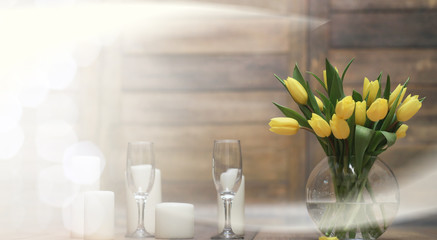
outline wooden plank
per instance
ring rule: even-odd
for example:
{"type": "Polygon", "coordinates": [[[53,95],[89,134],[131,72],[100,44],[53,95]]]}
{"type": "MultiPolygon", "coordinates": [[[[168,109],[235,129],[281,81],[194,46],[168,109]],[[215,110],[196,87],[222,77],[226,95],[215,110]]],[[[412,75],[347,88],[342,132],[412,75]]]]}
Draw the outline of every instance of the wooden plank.
{"type": "Polygon", "coordinates": [[[255,91],[229,92],[213,91],[191,92],[123,92],[121,99],[121,120],[123,124],[147,124],[164,125],[173,124],[182,125],[191,124],[214,123],[222,124],[227,123],[233,123],[268,122],[270,118],[283,115],[270,103],[273,101],[286,105],[291,101],[287,92],[279,91],[255,91]]]}
{"type": "Polygon", "coordinates": [[[290,64],[287,54],[258,54],[236,55],[224,55],[218,54],[216,55],[150,55],[134,56],[128,55],[123,58],[123,62],[122,85],[124,90],[142,90],[146,89],[161,90],[191,90],[195,89],[199,90],[236,89],[278,89],[283,87],[275,80],[273,73],[284,78],[287,76],[290,64]]]}
{"type": "Polygon", "coordinates": [[[333,48],[350,48],[354,47],[358,48],[379,47],[383,48],[402,47],[437,47],[437,31],[434,30],[437,23],[437,14],[434,12],[412,12],[380,12],[362,13],[358,12],[350,13],[334,13],[331,17],[331,30],[330,43],[333,48]]]}
{"type": "MultiPolygon", "coordinates": [[[[123,127],[121,142],[127,142],[133,139],[146,139],[153,140],[155,144],[157,164],[163,173],[163,179],[171,181],[175,181],[179,180],[184,181],[208,181],[211,179],[212,155],[212,147],[214,139],[232,138],[241,140],[243,159],[244,172],[248,181],[283,181],[288,178],[289,171],[296,167],[288,165],[291,162],[302,162],[302,155],[300,153],[303,146],[300,140],[303,136],[303,131],[296,136],[290,137],[279,136],[268,131],[268,126],[260,124],[242,124],[240,125],[222,125],[216,126],[212,125],[192,126],[164,126],[160,127],[128,126],[123,127]]],[[[291,176],[297,179],[300,175],[296,173],[291,176]]]]}
{"type": "Polygon", "coordinates": [[[363,0],[359,1],[339,0],[330,0],[331,8],[335,11],[352,11],[350,10],[359,11],[382,10],[404,10],[408,9],[414,10],[437,9],[437,2],[430,0],[386,0],[382,1],[378,0],[363,0]]]}
{"type": "Polygon", "coordinates": [[[231,8],[240,9],[246,9],[244,8],[253,9],[260,9],[273,12],[278,14],[282,14],[289,13],[290,11],[299,12],[294,8],[286,7],[295,1],[281,0],[270,1],[260,0],[241,0],[237,1],[231,0],[195,0],[191,2],[200,2],[205,3],[218,4],[228,6],[231,8]]]}
{"type": "Polygon", "coordinates": [[[127,54],[144,54],[148,53],[163,54],[221,54],[226,53],[230,54],[243,53],[282,53],[290,51],[289,40],[294,37],[289,34],[292,31],[297,34],[305,30],[306,23],[299,24],[298,29],[290,29],[289,24],[293,19],[289,18],[273,16],[271,17],[254,17],[246,18],[242,17],[222,18],[216,18],[212,17],[208,18],[192,19],[158,19],[159,24],[148,22],[141,26],[129,31],[122,35],[122,44],[123,52],[127,54]]]}
{"type": "MultiPolygon", "coordinates": [[[[437,73],[437,49],[365,49],[333,49],[329,51],[329,59],[333,65],[337,66],[341,73],[351,58],[356,58],[347,72],[345,81],[349,84],[361,84],[365,76],[369,78],[376,78],[382,70],[385,76],[389,73],[393,84],[403,83],[409,76],[411,80],[408,86],[423,87],[431,87],[437,85],[434,79],[437,73]]],[[[321,72],[321,70],[317,69],[313,71],[321,72]]]]}
{"type": "MultiPolygon", "coordinates": [[[[162,187],[163,201],[180,202],[187,202],[197,204],[216,204],[216,195],[217,193],[212,178],[209,182],[202,181],[178,182],[170,181],[162,183],[162,187]]],[[[273,182],[269,181],[257,182],[252,182],[246,181],[245,192],[245,204],[270,203],[284,203],[289,201],[287,196],[288,188],[287,184],[283,182],[273,182]]]]}

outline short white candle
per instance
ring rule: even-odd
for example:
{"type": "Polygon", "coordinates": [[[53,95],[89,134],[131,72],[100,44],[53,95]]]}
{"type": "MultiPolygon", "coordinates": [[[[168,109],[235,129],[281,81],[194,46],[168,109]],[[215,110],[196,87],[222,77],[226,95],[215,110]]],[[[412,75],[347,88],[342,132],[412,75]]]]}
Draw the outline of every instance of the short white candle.
{"type": "Polygon", "coordinates": [[[73,238],[83,238],[84,228],[84,197],[83,193],[87,191],[98,191],[100,188],[100,158],[93,156],[74,156],[64,167],[64,173],[71,178],[73,182],[77,183],[80,187],[80,192],[76,197],[71,204],[70,209],[70,230],[71,228],[70,236],[73,238]]]}
{"type": "MultiPolygon", "coordinates": [[[[244,205],[245,197],[245,179],[242,175],[241,183],[239,188],[233,199],[232,203],[231,212],[231,226],[234,232],[239,235],[244,235],[245,231],[244,229],[245,211],[245,203],[244,205]]],[[[221,232],[224,227],[224,204],[219,194],[217,198],[218,206],[218,231],[221,232]]],[[[230,177],[233,177],[231,173],[230,177]]]]}
{"type": "Polygon", "coordinates": [[[84,211],[85,209],[84,217],[84,239],[90,240],[93,239],[113,239],[114,235],[114,193],[110,191],[89,191],[84,194],[84,211]]]}
{"type": "Polygon", "coordinates": [[[155,228],[155,238],[193,238],[194,234],[194,207],[192,204],[182,203],[161,203],[156,205],[155,216],[156,221],[155,228]]]}
{"type": "MultiPolygon", "coordinates": [[[[147,199],[145,206],[145,213],[144,211],[145,217],[144,222],[146,230],[153,235],[155,232],[155,205],[162,202],[161,177],[161,173],[159,169],[155,169],[155,179],[153,187],[147,199]]],[[[137,203],[132,192],[131,192],[127,186],[126,187],[127,214],[127,233],[129,234],[135,231],[138,225],[138,208],[137,203]]]]}

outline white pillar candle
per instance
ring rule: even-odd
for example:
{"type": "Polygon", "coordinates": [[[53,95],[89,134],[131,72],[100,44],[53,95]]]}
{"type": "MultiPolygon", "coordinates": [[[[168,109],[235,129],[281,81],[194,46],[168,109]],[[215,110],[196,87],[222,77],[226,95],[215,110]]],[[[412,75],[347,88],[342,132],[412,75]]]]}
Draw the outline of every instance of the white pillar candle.
{"type": "Polygon", "coordinates": [[[156,217],[155,234],[155,238],[194,238],[194,207],[192,204],[182,203],[161,203],[156,205],[156,209],[155,211],[156,217]]]}
{"type": "Polygon", "coordinates": [[[90,240],[93,239],[113,239],[114,235],[114,193],[110,191],[89,191],[84,194],[84,239],[90,240]]]}
{"type": "MultiPolygon", "coordinates": [[[[239,235],[244,235],[245,231],[244,229],[245,211],[245,203],[244,205],[245,197],[245,179],[242,175],[241,183],[239,188],[232,202],[231,213],[231,225],[234,232],[239,235]]],[[[224,203],[219,194],[217,198],[218,206],[218,232],[222,231],[224,227],[224,203]]]]}
{"type": "Polygon", "coordinates": [[[71,204],[70,209],[70,236],[73,238],[83,238],[84,228],[84,192],[89,191],[98,191],[100,188],[100,158],[93,156],[74,156],[64,167],[64,171],[69,178],[80,186],[80,192],[76,197],[71,204]]]}
{"type": "MultiPolygon", "coordinates": [[[[155,169],[155,178],[153,187],[147,200],[145,206],[145,213],[144,211],[145,217],[144,222],[146,230],[153,235],[155,232],[155,204],[161,203],[162,199],[161,180],[161,173],[159,169],[155,169]]],[[[127,233],[129,234],[135,231],[138,225],[138,210],[137,203],[132,193],[126,185],[126,191],[127,213],[127,233]]]]}

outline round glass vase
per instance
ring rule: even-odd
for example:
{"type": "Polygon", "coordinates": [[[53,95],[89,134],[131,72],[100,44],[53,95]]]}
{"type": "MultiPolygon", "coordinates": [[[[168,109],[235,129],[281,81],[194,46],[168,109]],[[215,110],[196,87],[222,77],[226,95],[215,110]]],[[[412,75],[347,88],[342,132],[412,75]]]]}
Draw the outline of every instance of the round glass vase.
{"type": "Polygon", "coordinates": [[[384,233],[393,221],[399,206],[399,187],[395,176],[388,166],[383,162],[374,156],[365,156],[358,160],[354,156],[341,158],[329,156],[323,159],[312,171],[307,182],[306,189],[306,201],[308,213],[322,234],[328,237],[336,237],[340,240],[345,240],[360,239],[371,240],[376,239],[384,233]]]}

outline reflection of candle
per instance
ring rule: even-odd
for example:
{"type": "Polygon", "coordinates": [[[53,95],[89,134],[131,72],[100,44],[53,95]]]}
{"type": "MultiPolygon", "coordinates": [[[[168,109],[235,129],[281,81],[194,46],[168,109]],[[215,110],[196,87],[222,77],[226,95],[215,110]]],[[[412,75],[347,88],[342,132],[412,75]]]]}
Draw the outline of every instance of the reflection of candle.
{"type": "Polygon", "coordinates": [[[221,174],[220,179],[220,183],[223,189],[223,190],[227,192],[232,191],[232,189],[235,184],[235,182],[237,179],[238,174],[240,170],[235,168],[230,168],[225,172],[221,174]]]}
{"type": "Polygon", "coordinates": [[[114,193],[109,191],[89,191],[84,194],[84,233],[84,239],[113,239],[114,233],[114,193]]]}
{"type": "Polygon", "coordinates": [[[143,192],[147,191],[151,177],[150,178],[152,167],[152,166],[148,164],[143,164],[145,165],[136,165],[131,167],[131,170],[133,179],[132,179],[138,189],[133,189],[138,192],[143,192]]]}
{"type": "Polygon", "coordinates": [[[192,204],[182,203],[161,203],[156,205],[156,218],[156,227],[155,238],[193,238],[194,234],[194,207],[192,204]]]}
{"type": "Polygon", "coordinates": [[[70,234],[72,238],[82,238],[84,231],[84,197],[83,193],[87,191],[98,191],[100,188],[100,182],[99,178],[100,174],[100,158],[93,156],[76,156],[71,158],[71,159],[68,163],[64,163],[64,173],[75,183],[79,184],[80,188],[80,192],[76,197],[71,204],[70,208],[71,212],[71,234],[70,234]]]}
{"type": "MultiPolygon", "coordinates": [[[[159,169],[155,169],[155,178],[153,187],[147,199],[145,207],[145,213],[144,211],[145,217],[144,222],[146,230],[151,234],[155,233],[155,204],[161,203],[162,199],[161,186],[161,173],[159,169]]],[[[127,214],[127,234],[131,233],[135,231],[138,225],[138,209],[136,201],[132,192],[126,187],[127,214]]]]}
{"type": "MultiPolygon", "coordinates": [[[[245,211],[244,207],[245,191],[245,179],[242,175],[241,183],[239,188],[232,202],[231,213],[231,225],[234,232],[239,235],[244,235],[244,219],[245,211]]],[[[217,198],[218,204],[218,231],[221,232],[224,227],[224,204],[219,194],[217,198]]],[[[231,174],[230,176],[236,179],[231,174]]]]}

